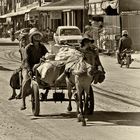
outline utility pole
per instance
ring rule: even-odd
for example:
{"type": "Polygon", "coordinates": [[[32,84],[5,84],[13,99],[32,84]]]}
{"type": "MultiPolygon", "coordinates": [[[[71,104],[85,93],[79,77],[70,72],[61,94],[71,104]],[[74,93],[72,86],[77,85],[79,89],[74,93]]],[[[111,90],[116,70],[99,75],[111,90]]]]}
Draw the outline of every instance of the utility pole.
{"type": "Polygon", "coordinates": [[[41,0],[38,0],[39,6],[40,8],[41,4],[41,0]]]}
{"type": "Polygon", "coordinates": [[[84,0],[84,4],[83,11],[83,32],[84,34],[85,22],[85,10],[86,0],[84,0]]]}
{"type": "Polygon", "coordinates": [[[85,30],[86,19],[88,18],[86,18],[87,14],[87,8],[88,0],[84,0],[83,15],[83,34],[85,30]]]}

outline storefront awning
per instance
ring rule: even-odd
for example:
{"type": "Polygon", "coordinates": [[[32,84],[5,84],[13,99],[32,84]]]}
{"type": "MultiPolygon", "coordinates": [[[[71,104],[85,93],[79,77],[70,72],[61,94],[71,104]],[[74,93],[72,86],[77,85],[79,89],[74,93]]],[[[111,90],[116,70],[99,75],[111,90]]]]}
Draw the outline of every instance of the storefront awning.
{"type": "Polygon", "coordinates": [[[14,13],[9,13],[5,14],[1,16],[0,17],[1,18],[5,18],[9,17],[14,13]]]}
{"type": "Polygon", "coordinates": [[[36,10],[41,11],[54,11],[59,10],[57,11],[64,10],[77,10],[80,9],[78,10],[83,9],[83,6],[72,6],[74,7],[68,6],[62,6],[52,7],[46,6],[48,7],[40,7],[36,8],[36,10]]]}
{"type": "Polygon", "coordinates": [[[21,15],[25,15],[24,14],[29,12],[33,9],[35,8],[33,7],[34,8],[26,9],[19,11],[8,13],[1,16],[0,17],[1,18],[5,18],[17,16],[21,15]]]}
{"type": "Polygon", "coordinates": [[[29,9],[25,10],[19,11],[13,13],[11,16],[12,17],[16,16],[23,15],[31,10],[29,9]]]}
{"type": "Polygon", "coordinates": [[[84,7],[84,0],[62,0],[64,1],[60,1],[46,5],[45,5],[41,7],[37,7],[36,10],[43,11],[48,11],[63,10],[77,10],[85,8],[84,7]]]}

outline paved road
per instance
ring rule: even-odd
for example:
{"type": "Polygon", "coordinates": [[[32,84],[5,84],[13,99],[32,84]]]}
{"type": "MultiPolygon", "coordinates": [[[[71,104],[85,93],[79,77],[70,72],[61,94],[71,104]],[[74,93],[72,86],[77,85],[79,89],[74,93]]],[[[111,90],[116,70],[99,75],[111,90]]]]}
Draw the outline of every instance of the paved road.
{"type": "MultiPolygon", "coordinates": [[[[11,89],[9,86],[9,80],[12,70],[16,69],[20,64],[18,50],[18,46],[8,46],[6,47],[0,46],[0,89],[0,117],[1,115],[0,124],[0,140],[49,140],[47,139],[54,140],[106,140],[140,140],[140,93],[139,95],[140,88],[140,63],[135,62],[132,64],[130,69],[122,68],[118,65],[113,57],[101,56],[101,59],[106,71],[106,79],[104,83],[96,85],[94,85],[95,105],[95,111],[93,115],[87,118],[87,127],[82,127],[80,123],[77,122],[76,117],[76,107],[73,101],[73,112],[67,112],[67,102],[60,103],[48,102],[41,102],[41,112],[39,117],[35,117],[32,115],[30,97],[27,98],[27,111],[20,111],[21,100],[17,100],[9,101],[7,100],[11,93],[11,89]]],[[[49,96],[52,96],[51,92],[49,96]]]]}

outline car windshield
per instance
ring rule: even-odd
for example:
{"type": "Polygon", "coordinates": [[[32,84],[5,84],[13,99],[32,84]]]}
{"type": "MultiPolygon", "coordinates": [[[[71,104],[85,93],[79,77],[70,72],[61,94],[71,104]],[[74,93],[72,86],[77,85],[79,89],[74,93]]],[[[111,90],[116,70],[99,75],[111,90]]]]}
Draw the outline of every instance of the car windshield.
{"type": "Polygon", "coordinates": [[[80,31],[77,29],[61,29],[60,34],[62,36],[76,35],[80,35],[80,31]]]}

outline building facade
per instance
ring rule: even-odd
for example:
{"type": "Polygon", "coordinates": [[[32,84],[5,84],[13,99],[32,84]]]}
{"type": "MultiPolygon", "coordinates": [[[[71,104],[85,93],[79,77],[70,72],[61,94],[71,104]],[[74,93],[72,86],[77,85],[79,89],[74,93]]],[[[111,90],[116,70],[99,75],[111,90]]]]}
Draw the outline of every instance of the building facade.
{"type": "Polygon", "coordinates": [[[133,46],[132,46],[134,50],[140,50],[140,42],[139,38],[140,34],[140,1],[138,0],[89,0],[89,8],[88,13],[91,19],[94,20],[92,19],[99,21],[97,20],[102,20],[103,22],[104,27],[108,30],[107,33],[112,35],[110,37],[115,39],[115,35],[116,36],[120,34],[121,37],[121,31],[125,29],[128,30],[129,34],[131,37],[133,42],[133,46]]]}
{"type": "Polygon", "coordinates": [[[83,16],[84,2],[84,0],[72,0],[74,1],[68,0],[11,0],[5,0],[6,2],[6,11],[1,14],[0,19],[6,19],[6,21],[7,22],[3,23],[4,29],[13,27],[15,31],[29,26],[30,25],[36,26],[37,27],[41,30],[44,30],[49,27],[51,29],[55,31],[58,26],[61,25],[74,25],[78,26],[82,31],[83,29],[84,23],[83,23],[85,16],[83,16]]]}

